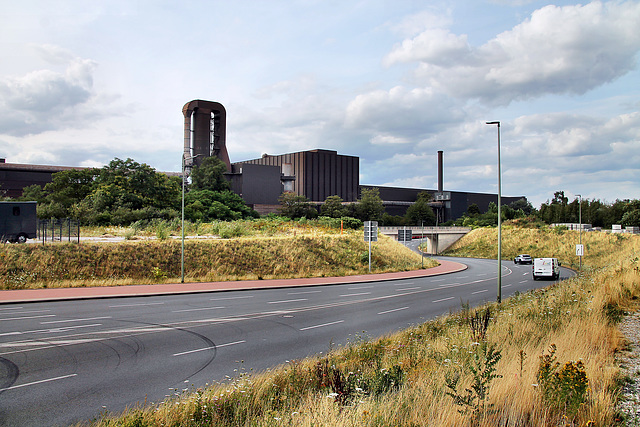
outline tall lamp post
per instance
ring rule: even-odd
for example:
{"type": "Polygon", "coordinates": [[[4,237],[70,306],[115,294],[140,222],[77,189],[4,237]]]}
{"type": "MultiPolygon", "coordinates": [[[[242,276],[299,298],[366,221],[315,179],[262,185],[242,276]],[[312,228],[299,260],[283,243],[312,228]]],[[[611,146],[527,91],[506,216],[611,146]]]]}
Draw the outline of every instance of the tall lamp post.
{"type": "Polygon", "coordinates": [[[579,198],[579,249],[579,272],[581,272],[581,267],[582,253],[583,249],[581,239],[582,229],[581,212],[582,198],[581,194],[576,194],[579,198]]]}
{"type": "Polygon", "coordinates": [[[185,183],[186,179],[185,172],[185,162],[188,160],[192,160],[200,155],[200,154],[193,156],[186,156],[183,152],[182,159],[182,176],[181,174],[182,181],[182,190],[181,213],[181,283],[184,283],[184,243],[185,239],[184,224],[185,198],[185,183]]]}
{"type": "Polygon", "coordinates": [[[488,125],[497,125],[498,141],[498,148],[497,150],[498,156],[497,160],[498,164],[498,253],[497,257],[498,261],[497,294],[497,302],[501,304],[501,255],[502,251],[501,238],[501,174],[500,146],[500,121],[493,121],[485,123],[488,125]]]}

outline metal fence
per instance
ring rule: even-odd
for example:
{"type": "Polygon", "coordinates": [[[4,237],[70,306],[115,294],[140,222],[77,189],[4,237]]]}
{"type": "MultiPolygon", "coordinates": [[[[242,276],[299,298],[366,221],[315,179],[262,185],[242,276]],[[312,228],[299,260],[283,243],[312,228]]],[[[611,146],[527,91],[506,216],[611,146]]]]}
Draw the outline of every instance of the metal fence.
{"type": "Polygon", "coordinates": [[[43,245],[47,242],[57,242],[72,241],[80,243],[80,221],[74,219],[67,218],[63,219],[38,220],[38,231],[37,239],[42,241],[43,245]]]}

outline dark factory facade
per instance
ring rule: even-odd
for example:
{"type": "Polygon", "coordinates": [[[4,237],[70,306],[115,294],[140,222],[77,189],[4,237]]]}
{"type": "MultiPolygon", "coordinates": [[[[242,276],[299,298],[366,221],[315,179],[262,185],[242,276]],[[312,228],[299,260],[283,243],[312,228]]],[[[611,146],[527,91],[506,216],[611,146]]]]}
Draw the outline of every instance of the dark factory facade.
{"type": "MultiPolygon", "coordinates": [[[[206,157],[219,157],[227,166],[226,176],[233,191],[240,195],[246,203],[262,214],[277,211],[279,206],[279,196],[285,192],[291,192],[305,197],[313,203],[320,204],[330,196],[338,195],[346,204],[359,200],[362,189],[375,187],[379,190],[386,212],[393,215],[403,215],[417,199],[419,193],[425,191],[430,193],[434,201],[432,205],[441,222],[461,217],[471,204],[476,204],[482,212],[487,211],[489,204],[497,202],[497,194],[445,191],[443,183],[443,152],[439,150],[437,168],[438,190],[363,185],[359,184],[359,157],[343,155],[331,150],[319,149],[276,155],[265,154],[261,158],[230,163],[226,145],[226,110],[220,103],[195,99],[185,104],[182,111],[184,119],[184,140],[183,165],[187,174],[206,157]]],[[[33,184],[42,186],[51,181],[53,173],[74,168],[68,167],[19,164],[9,164],[0,158],[0,191],[4,191],[6,196],[14,198],[21,196],[23,188],[33,184]]],[[[506,205],[526,197],[502,197],[502,203],[506,205]]]]}

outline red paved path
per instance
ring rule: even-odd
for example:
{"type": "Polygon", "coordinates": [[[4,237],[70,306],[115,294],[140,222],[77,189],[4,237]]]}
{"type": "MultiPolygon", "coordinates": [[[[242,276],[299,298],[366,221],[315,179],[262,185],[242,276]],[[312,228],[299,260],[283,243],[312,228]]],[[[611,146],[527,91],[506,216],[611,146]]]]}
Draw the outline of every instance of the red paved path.
{"type": "Polygon", "coordinates": [[[107,287],[69,288],[38,289],[28,290],[6,290],[0,291],[0,304],[7,303],[66,300],[76,300],[98,298],[127,297],[224,291],[248,289],[258,289],[288,287],[370,282],[431,276],[445,274],[465,270],[467,266],[456,262],[445,260],[439,260],[441,265],[428,269],[390,273],[334,277],[287,279],[188,283],[144,285],[111,286],[107,287]]]}

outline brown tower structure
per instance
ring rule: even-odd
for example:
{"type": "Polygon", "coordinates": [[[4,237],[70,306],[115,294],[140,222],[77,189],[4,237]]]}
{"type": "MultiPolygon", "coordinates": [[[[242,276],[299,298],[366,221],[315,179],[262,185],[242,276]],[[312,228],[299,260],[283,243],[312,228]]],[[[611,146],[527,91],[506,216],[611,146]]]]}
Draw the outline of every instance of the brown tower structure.
{"type": "Polygon", "coordinates": [[[202,160],[206,157],[215,156],[224,161],[227,166],[227,171],[231,172],[231,165],[226,146],[226,111],[223,105],[217,102],[198,100],[193,100],[184,105],[183,109],[184,121],[184,153],[185,163],[189,166],[194,164],[199,165],[202,160]]]}

